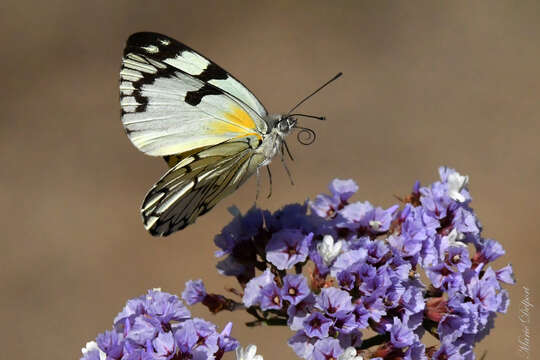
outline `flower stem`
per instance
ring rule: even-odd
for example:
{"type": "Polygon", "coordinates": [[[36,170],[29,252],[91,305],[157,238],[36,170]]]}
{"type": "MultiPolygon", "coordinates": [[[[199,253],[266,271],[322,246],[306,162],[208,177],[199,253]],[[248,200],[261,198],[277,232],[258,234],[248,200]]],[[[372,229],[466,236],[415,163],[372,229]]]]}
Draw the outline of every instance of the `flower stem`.
{"type": "Polygon", "coordinates": [[[390,338],[389,334],[379,334],[362,341],[362,343],[360,347],[360,350],[367,349],[373,346],[382,344],[390,340],[390,338]]]}

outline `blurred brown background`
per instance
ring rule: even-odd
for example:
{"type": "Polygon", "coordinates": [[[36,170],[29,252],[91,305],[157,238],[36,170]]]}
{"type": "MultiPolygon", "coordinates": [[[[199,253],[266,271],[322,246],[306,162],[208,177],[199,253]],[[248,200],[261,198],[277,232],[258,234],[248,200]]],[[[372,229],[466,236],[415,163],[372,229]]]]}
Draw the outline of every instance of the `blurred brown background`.
{"type": "MultiPolygon", "coordinates": [[[[109,327],[126,300],[157,286],[180,295],[187,279],[203,277],[212,292],[235,283],[216,274],[213,238],[231,218],[226,209],[234,203],[244,211],[254,203],[255,179],[192,226],[166,239],[150,238],[140,222],[139,207],[145,193],[166,169],[164,161],[140,154],[124,135],[119,116],[118,74],[123,43],[133,31],[158,31],[185,42],[225,67],[253,90],[270,111],[281,112],[340,70],[345,76],[301,108],[303,112],[327,115],[327,123],[303,121],[318,132],[316,144],[306,147],[291,141],[297,161],[290,166],[298,185],[291,187],[281,165],[274,165],[274,196],[259,205],[272,209],[324,192],[332,177],[354,178],[361,187],[356,198],[385,206],[395,203],[394,194],[406,194],[417,178],[426,184],[436,179],[438,166],[446,164],[469,176],[474,205],[488,236],[503,242],[508,254],[498,265],[513,263],[519,284],[510,288],[512,303],[508,314],[498,317],[492,334],[478,346],[477,355],[488,349],[488,359],[518,359],[519,315],[522,286],[530,287],[533,303],[540,293],[538,225],[540,168],[538,158],[540,134],[540,4],[536,1],[429,1],[327,2],[85,1],[2,1],[0,7],[1,45],[0,202],[3,233],[0,260],[0,308],[2,353],[18,359],[76,359],[85,343],[109,327]]],[[[244,328],[247,315],[224,313],[214,317],[197,305],[192,312],[223,325],[229,319],[235,320],[234,334],[244,345],[255,342],[266,359],[295,359],[285,340],[293,334],[286,328],[244,328]]],[[[532,347],[530,358],[539,358],[540,302],[535,302],[530,326],[532,347]]]]}

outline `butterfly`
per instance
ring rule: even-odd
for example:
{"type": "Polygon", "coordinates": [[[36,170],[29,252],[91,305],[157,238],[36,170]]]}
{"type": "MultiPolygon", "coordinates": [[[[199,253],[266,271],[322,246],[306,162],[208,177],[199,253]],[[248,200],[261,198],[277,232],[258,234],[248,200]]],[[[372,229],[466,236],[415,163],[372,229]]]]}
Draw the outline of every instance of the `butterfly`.
{"type": "MultiPolygon", "coordinates": [[[[222,199],[233,192],[262,167],[268,165],[276,154],[283,156],[286,136],[294,129],[312,130],[297,126],[297,115],[319,118],[324,118],[301,114],[287,114],[271,115],[257,98],[239,81],[215,63],[178,41],[158,33],[142,32],[130,36],[125,47],[120,74],[120,98],[122,123],[129,138],[135,147],[147,155],[164,157],[170,168],[148,192],[140,209],[145,228],[154,236],[166,236],[195,222],[197,218],[210,210],[222,199]]],[[[312,94],[340,76],[341,72],[312,94]]]]}

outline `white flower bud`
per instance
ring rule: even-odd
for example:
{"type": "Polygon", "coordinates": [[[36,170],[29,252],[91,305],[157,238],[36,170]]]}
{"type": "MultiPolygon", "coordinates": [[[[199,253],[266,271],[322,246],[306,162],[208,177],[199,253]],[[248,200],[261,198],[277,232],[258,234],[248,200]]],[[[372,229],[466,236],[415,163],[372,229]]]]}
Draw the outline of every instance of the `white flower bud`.
{"type": "Polygon", "coordinates": [[[262,355],[258,355],[256,354],[257,350],[257,346],[255,345],[250,345],[252,344],[245,346],[245,350],[241,347],[236,348],[236,356],[237,360],[263,360],[263,356],[262,355]]]}
{"type": "Polygon", "coordinates": [[[81,351],[83,355],[86,355],[89,351],[98,350],[99,352],[99,354],[100,360],[106,360],[106,353],[104,352],[100,349],[95,341],[89,341],[91,342],[87,342],[85,348],[82,348],[81,351]]]}
{"type": "Polygon", "coordinates": [[[334,243],[334,238],[330,235],[325,235],[322,240],[317,246],[317,250],[326,265],[329,265],[339,254],[342,248],[343,243],[342,241],[338,241],[334,243]]]}
{"type": "Polygon", "coordinates": [[[349,347],[345,349],[345,350],[338,358],[338,360],[363,360],[363,357],[361,356],[357,356],[357,352],[355,348],[353,347],[349,347]]]}
{"type": "Polygon", "coordinates": [[[467,199],[459,192],[463,189],[463,187],[467,185],[468,181],[468,176],[461,176],[458,172],[454,172],[447,176],[448,196],[454,200],[459,202],[463,202],[467,199]]]}

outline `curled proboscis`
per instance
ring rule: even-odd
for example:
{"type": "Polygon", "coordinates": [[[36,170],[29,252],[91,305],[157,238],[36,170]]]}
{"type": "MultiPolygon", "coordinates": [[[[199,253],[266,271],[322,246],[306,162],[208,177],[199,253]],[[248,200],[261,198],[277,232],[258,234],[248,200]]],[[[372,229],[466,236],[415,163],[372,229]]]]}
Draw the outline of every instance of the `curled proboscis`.
{"type": "Polygon", "coordinates": [[[300,130],[297,134],[297,140],[303,145],[310,145],[314,142],[316,138],[316,134],[313,130],[308,128],[298,127],[299,131],[300,130]]]}

